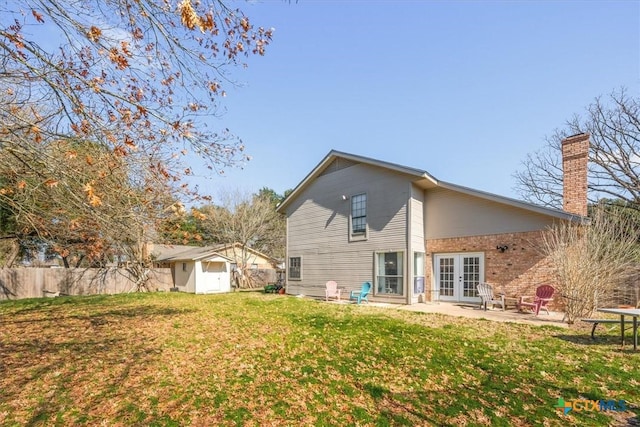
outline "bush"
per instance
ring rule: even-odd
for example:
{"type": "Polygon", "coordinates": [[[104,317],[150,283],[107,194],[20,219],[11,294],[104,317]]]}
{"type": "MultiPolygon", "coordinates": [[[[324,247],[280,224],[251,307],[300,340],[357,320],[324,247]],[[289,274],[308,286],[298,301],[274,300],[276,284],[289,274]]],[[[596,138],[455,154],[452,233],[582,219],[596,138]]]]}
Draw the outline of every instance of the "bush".
{"type": "Polygon", "coordinates": [[[544,233],[543,242],[543,250],[550,260],[556,276],[560,292],[566,303],[565,311],[569,323],[573,323],[577,318],[591,316],[597,308],[614,304],[614,292],[633,285],[639,272],[638,261],[640,259],[639,230],[633,216],[623,213],[628,208],[599,205],[592,209],[591,221],[580,224],[565,222],[555,224],[544,233]]]}

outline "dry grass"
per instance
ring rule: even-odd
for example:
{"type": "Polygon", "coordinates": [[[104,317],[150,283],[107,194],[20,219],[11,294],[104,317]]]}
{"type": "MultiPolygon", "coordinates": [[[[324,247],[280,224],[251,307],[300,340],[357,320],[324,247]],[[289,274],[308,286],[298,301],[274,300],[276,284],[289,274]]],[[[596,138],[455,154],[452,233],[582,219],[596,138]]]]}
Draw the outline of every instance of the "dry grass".
{"type": "Polygon", "coordinates": [[[280,296],[251,293],[204,296],[171,293],[62,298],[0,303],[0,425],[472,425],[603,425],[636,416],[633,412],[616,413],[576,412],[564,416],[554,408],[558,398],[623,399],[637,412],[640,371],[640,354],[618,349],[615,332],[594,343],[581,331],[473,320],[369,307],[336,305],[280,296]]]}

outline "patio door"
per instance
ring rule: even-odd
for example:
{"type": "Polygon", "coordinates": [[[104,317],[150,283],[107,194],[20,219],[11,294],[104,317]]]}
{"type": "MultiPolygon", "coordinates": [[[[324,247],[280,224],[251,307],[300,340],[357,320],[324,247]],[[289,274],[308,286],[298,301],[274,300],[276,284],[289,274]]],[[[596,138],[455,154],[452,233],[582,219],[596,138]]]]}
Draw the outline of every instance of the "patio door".
{"type": "Polygon", "coordinates": [[[484,253],[455,253],[453,254],[441,254],[435,255],[434,264],[435,290],[438,291],[439,300],[446,301],[475,302],[479,300],[476,288],[477,283],[484,281],[484,253]]]}

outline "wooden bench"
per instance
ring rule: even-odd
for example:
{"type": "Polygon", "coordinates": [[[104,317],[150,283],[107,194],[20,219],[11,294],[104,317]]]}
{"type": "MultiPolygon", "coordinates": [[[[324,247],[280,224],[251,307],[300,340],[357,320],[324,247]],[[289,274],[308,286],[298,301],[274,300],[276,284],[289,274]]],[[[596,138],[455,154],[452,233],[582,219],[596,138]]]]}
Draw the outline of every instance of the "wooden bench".
{"type": "MultiPolygon", "coordinates": [[[[589,323],[594,323],[591,332],[591,338],[595,340],[595,336],[594,335],[596,328],[599,324],[615,324],[619,325],[621,320],[619,319],[609,319],[611,318],[603,319],[593,319],[590,318],[586,319],[581,319],[582,322],[589,323]]],[[[625,324],[633,324],[633,319],[625,319],[625,324]]],[[[614,329],[611,327],[610,331],[614,329]]]]}

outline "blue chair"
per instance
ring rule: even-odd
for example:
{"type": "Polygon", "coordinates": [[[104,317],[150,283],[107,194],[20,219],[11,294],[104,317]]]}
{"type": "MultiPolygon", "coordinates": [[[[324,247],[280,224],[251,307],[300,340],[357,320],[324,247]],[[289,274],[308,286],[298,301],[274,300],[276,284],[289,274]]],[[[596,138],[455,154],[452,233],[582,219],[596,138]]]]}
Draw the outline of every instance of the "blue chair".
{"type": "Polygon", "coordinates": [[[369,302],[368,300],[368,296],[371,290],[372,286],[370,282],[363,282],[362,286],[360,291],[351,291],[350,294],[350,300],[356,300],[358,305],[359,304],[363,301],[369,302]]]}

